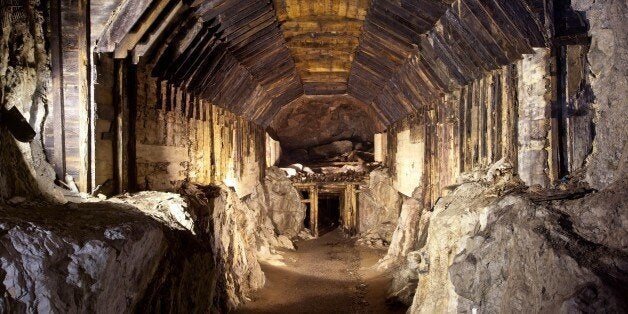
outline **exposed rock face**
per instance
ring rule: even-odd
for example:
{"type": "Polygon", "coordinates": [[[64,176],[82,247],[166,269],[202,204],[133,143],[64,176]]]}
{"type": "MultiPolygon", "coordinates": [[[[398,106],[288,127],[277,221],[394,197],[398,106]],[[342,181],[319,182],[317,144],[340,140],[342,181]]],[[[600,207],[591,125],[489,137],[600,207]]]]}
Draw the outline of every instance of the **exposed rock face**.
{"type": "Polygon", "coordinates": [[[304,96],[284,107],[273,120],[271,127],[276,132],[283,149],[290,149],[303,148],[317,146],[336,141],[350,139],[365,141],[373,141],[373,136],[381,127],[379,120],[372,118],[378,116],[366,105],[350,96],[336,96],[332,97],[316,96],[304,96]]]}
{"type": "Polygon", "coordinates": [[[608,190],[576,200],[547,202],[535,201],[528,194],[508,194],[500,196],[505,186],[486,187],[479,183],[466,183],[438,202],[430,219],[426,243],[416,245],[423,266],[418,267],[418,285],[411,310],[412,313],[457,312],[463,311],[470,312],[475,308],[480,312],[588,312],[595,311],[618,312],[625,307],[626,285],[628,281],[628,253],[626,246],[628,215],[623,204],[627,196],[625,189],[625,179],[608,190]]]}
{"type": "MultiPolygon", "coordinates": [[[[268,214],[269,208],[285,198],[274,192],[264,190],[260,183],[259,195],[253,194],[244,200],[240,199],[232,188],[185,185],[181,191],[185,196],[170,193],[142,192],[129,196],[121,196],[104,202],[46,206],[24,203],[24,207],[17,208],[0,206],[0,276],[4,285],[0,287],[0,310],[23,312],[32,310],[42,312],[121,312],[137,310],[155,312],[195,312],[228,311],[243,303],[251,292],[264,286],[265,278],[258,262],[258,254],[270,253],[275,247],[294,248],[287,236],[278,236],[268,214]]],[[[294,202],[281,208],[286,210],[295,204],[302,207],[296,190],[291,190],[294,202]]]]}
{"type": "Polygon", "coordinates": [[[397,272],[395,272],[391,286],[388,292],[389,294],[387,302],[392,303],[400,303],[407,306],[411,305],[415,294],[420,273],[424,273],[428,270],[426,256],[423,256],[424,252],[413,251],[407,254],[407,258],[397,272]]]}
{"type": "Polygon", "coordinates": [[[291,238],[297,236],[304,227],[304,222],[306,209],[304,204],[301,203],[301,198],[298,191],[295,189],[283,170],[276,167],[271,167],[266,170],[266,176],[263,184],[258,184],[255,191],[250,197],[251,201],[247,201],[251,207],[257,207],[263,213],[268,213],[264,216],[270,217],[273,227],[277,234],[286,236],[291,238]]]}
{"type": "Polygon", "coordinates": [[[420,240],[426,237],[427,228],[429,224],[429,218],[431,213],[425,210],[420,201],[415,198],[409,198],[403,202],[401,213],[399,217],[398,222],[393,234],[387,254],[378,262],[380,269],[386,269],[393,266],[397,266],[405,261],[406,255],[417,248],[420,240]]]}
{"type": "Polygon", "coordinates": [[[370,242],[380,240],[386,243],[390,243],[398,218],[403,200],[399,193],[393,186],[392,179],[386,169],[378,169],[371,172],[369,176],[369,183],[368,187],[362,188],[358,196],[358,201],[360,205],[360,211],[359,228],[361,236],[365,238],[370,242]]]}
{"type": "Polygon", "coordinates": [[[216,301],[216,273],[209,244],[194,237],[186,224],[185,203],[174,194],[153,193],[151,199],[128,198],[124,200],[117,200],[118,204],[106,202],[58,206],[31,204],[18,208],[2,206],[0,210],[0,262],[2,282],[0,286],[0,312],[74,313],[85,312],[119,313],[137,310],[152,312],[186,312],[190,311],[207,312],[221,307],[216,301]],[[136,203],[132,207],[119,202],[136,203]]]}
{"type": "Polygon", "coordinates": [[[44,36],[44,18],[40,10],[40,0],[20,1],[19,13],[11,14],[12,9],[3,8],[0,37],[0,87],[2,94],[1,105],[10,110],[14,105],[26,118],[29,123],[37,132],[37,137],[30,143],[18,143],[4,127],[0,126],[0,194],[0,198],[9,198],[17,195],[41,198],[48,200],[62,200],[62,196],[52,183],[55,177],[54,171],[46,161],[42,146],[43,121],[47,113],[47,96],[50,76],[48,54],[46,50],[44,36]]]}
{"type": "Polygon", "coordinates": [[[256,257],[257,247],[256,217],[247,212],[245,204],[237,197],[234,189],[223,189],[218,196],[210,203],[212,222],[207,230],[210,236],[217,270],[220,275],[219,284],[220,289],[226,293],[225,300],[229,309],[234,308],[245,301],[249,293],[262,287],[266,280],[256,257]]]}
{"type": "Polygon", "coordinates": [[[218,276],[219,302],[224,305],[226,310],[234,308],[246,301],[247,296],[253,291],[263,287],[265,278],[257,259],[258,244],[259,240],[275,235],[262,232],[264,225],[260,223],[260,211],[250,209],[245,202],[238,198],[234,189],[226,187],[200,187],[192,185],[186,185],[182,191],[196,210],[191,215],[197,234],[211,245],[214,262],[218,276]]]}
{"type": "Polygon", "coordinates": [[[337,162],[370,162],[374,161],[373,144],[371,141],[366,142],[346,140],[341,140],[318,146],[283,151],[281,156],[280,163],[284,165],[299,163],[314,163],[337,162]]]}
{"type": "Polygon", "coordinates": [[[595,97],[593,105],[595,113],[595,136],[593,152],[587,160],[586,179],[591,186],[599,190],[626,174],[627,169],[626,165],[628,158],[628,147],[626,143],[628,129],[626,128],[628,116],[628,62],[626,54],[628,47],[628,25],[625,21],[628,14],[628,6],[625,1],[617,0],[600,0],[596,1],[582,0],[572,0],[572,7],[576,10],[585,12],[589,23],[592,40],[587,59],[590,69],[588,78],[595,97]]]}
{"type": "Polygon", "coordinates": [[[353,150],[353,144],[351,141],[345,140],[343,141],[336,141],[329,144],[313,147],[310,152],[310,155],[315,158],[329,158],[334,156],[338,156],[343,154],[348,153],[353,150]]]}

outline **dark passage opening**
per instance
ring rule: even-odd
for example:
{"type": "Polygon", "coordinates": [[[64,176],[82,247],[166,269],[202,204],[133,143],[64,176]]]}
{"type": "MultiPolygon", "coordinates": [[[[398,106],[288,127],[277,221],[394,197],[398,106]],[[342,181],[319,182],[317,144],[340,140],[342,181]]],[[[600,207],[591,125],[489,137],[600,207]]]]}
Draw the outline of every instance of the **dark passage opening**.
{"type": "MultiPolygon", "coordinates": [[[[309,203],[305,203],[306,207],[306,213],[303,224],[305,228],[312,230],[310,222],[311,220],[311,204],[309,203]]],[[[309,191],[300,191],[302,199],[307,200],[309,199],[309,191]]]]}
{"type": "Polygon", "coordinates": [[[340,196],[333,194],[324,194],[319,196],[318,207],[318,214],[319,236],[334,230],[340,225],[340,196]]]}

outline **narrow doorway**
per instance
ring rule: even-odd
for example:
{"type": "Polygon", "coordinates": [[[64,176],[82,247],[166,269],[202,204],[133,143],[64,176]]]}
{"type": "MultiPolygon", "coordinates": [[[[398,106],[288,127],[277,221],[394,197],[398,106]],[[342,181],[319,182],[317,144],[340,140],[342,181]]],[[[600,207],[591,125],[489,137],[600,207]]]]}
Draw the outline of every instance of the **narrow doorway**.
{"type": "MultiPolygon", "coordinates": [[[[311,225],[311,206],[310,202],[305,202],[306,208],[305,217],[303,223],[304,227],[310,230],[312,230],[311,225]]],[[[301,190],[303,191],[300,191],[302,199],[304,200],[308,200],[310,199],[310,195],[309,191],[305,190],[301,190]]]]}
{"type": "Polygon", "coordinates": [[[318,202],[318,218],[319,236],[334,230],[340,226],[341,208],[340,195],[336,194],[320,194],[318,202]]]}

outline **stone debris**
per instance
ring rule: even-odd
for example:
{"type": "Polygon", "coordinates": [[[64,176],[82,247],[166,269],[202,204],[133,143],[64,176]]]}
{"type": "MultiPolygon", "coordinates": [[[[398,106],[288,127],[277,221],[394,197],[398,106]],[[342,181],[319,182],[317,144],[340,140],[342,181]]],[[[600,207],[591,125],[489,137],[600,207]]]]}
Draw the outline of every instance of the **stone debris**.
{"type": "Polygon", "coordinates": [[[359,245],[367,246],[373,248],[387,248],[389,244],[387,241],[383,240],[381,235],[377,234],[367,234],[359,237],[357,241],[355,242],[359,245]]]}
{"type": "Polygon", "coordinates": [[[305,205],[301,203],[301,198],[300,194],[292,184],[290,180],[280,168],[275,167],[271,167],[266,170],[266,176],[263,181],[257,185],[254,192],[247,200],[249,207],[259,208],[260,213],[265,213],[264,217],[270,217],[269,221],[262,224],[270,224],[269,226],[273,232],[279,235],[284,235],[290,238],[295,237],[304,227],[303,223],[306,210],[305,205]]]}
{"type": "Polygon", "coordinates": [[[310,240],[315,238],[312,234],[311,230],[304,228],[300,233],[299,231],[298,237],[299,239],[306,240],[310,240]]]}
{"type": "Polygon", "coordinates": [[[289,178],[295,177],[297,175],[298,171],[297,169],[291,168],[280,168],[281,170],[285,172],[286,176],[289,178]]]}

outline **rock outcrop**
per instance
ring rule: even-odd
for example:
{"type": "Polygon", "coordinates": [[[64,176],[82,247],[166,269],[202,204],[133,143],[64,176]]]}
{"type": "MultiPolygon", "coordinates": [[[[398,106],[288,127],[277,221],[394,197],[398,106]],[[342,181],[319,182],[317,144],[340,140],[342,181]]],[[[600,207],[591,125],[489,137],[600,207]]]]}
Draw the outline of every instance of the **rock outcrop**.
{"type": "Polygon", "coordinates": [[[383,270],[398,266],[405,263],[406,255],[417,248],[419,240],[425,238],[429,222],[430,212],[424,209],[420,201],[415,198],[409,198],[403,202],[402,209],[389,246],[387,253],[378,263],[378,267],[383,270]]]}
{"type": "Polygon", "coordinates": [[[290,150],[318,146],[337,141],[352,139],[357,139],[361,141],[372,141],[374,133],[381,130],[381,126],[369,106],[349,96],[333,95],[335,96],[304,96],[285,106],[280,110],[272,122],[271,127],[276,134],[278,139],[282,144],[282,148],[290,150]]]}
{"type": "Polygon", "coordinates": [[[591,187],[600,190],[623,176],[627,175],[628,169],[628,146],[626,142],[628,135],[628,128],[624,127],[628,124],[628,62],[625,51],[628,47],[628,25],[625,21],[628,14],[628,6],[625,1],[617,0],[600,0],[596,1],[582,0],[571,0],[573,9],[585,13],[590,28],[591,46],[588,50],[587,58],[588,68],[588,78],[594,97],[594,101],[592,105],[595,115],[594,121],[595,137],[591,154],[587,157],[585,178],[591,187]]]}
{"type": "Polygon", "coordinates": [[[46,49],[44,15],[41,11],[40,0],[19,1],[19,8],[2,8],[0,40],[0,87],[2,91],[0,103],[6,110],[16,107],[37,133],[36,138],[31,143],[21,143],[15,140],[6,128],[0,125],[0,181],[0,198],[8,199],[15,196],[25,196],[52,201],[63,201],[62,193],[54,186],[55,172],[47,162],[42,143],[44,139],[42,137],[46,116],[49,112],[47,95],[50,83],[49,55],[46,49]]]}
{"type": "MultiPolygon", "coordinates": [[[[294,205],[302,206],[296,193],[296,202],[286,203],[286,197],[260,183],[256,192],[244,199],[239,199],[234,189],[226,187],[185,185],[179,191],[184,195],[156,192],[144,192],[121,196],[104,201],[51,205],[23,202],[17,207],[2,205],[0,209],[0,278],[4,284],[0,286],[0,312],[118,312],[137,311],[160,312],[194,312],[227,311],[241,305],[253,291],[264,286],[265,278],[258,261],[258,256],[270,253],[277,247],[294,248],[288,237],[277,234],[268,212],[274,206],[287,211],[294,205]]],[[[292,226],[290,230],[296,234],[302,229],[292,226]]],[[[297,190],[284,190],[293,194],[297,190]]]]}
{"type": "MultiPolygon", "coordinates": [[[[626,308],[625,299],[628,276],[628,253],[626,246],[628,215],[623,202],[626,198],[626,180],[622,180],[607,190],[574,200],[547,200],[528,193],[512,192],[508,185],[487,186],[481,183],[465,183],[437,203],[430,218],[426,241],[416,245],[416,251],[407,255],[421,257],[412,262],[416,266],[403,268],[397,278],[408,278],[397,283],[399,287],[418,282],[410,313],[458,312],[517,312],[589,312],[593,311],[618,312],[626,308]]],[[[408,294],[399,293],[402,300],[407,300],[408,294]]],[[[570,198],[568,194],[559,198],[570,198]]]]}
{"type": "Polygon", "coordinates": [[[358,201],[360,205],[360,213],[359,226],[361,242],[369,245],[384,246],[390,243],[397,223],[403,200],[400,194],[393,186],[392,179],[386,169],[376,169],[369,174],[369,179],[368,186],[361,189],[358,195],[358,201]]]}
{"type": "Polygon", "coordinates": [[[217,274],[210,245],[191,234],[183,200],[174,194],[154,193],[146,200],[145,195],[105,202],[74,204],[59,206],[25,203],[19,207],[0,206],[0,278],[0,312],[78,313],[82,312],[119,313],[136,311],[149,312],[206,312],[221,309],[216,292],[217,274]]]}
{"type": "MultiPolygon", "coordinates": [[[[247,202],[250,208],[257,208],[263,214],[262,217],[269,217],[276,234],[286,236],[290,238],[297,236],[304,227],[304,222],[306,211],[305,205],[301,203],[301,198],[298,191],[294,187],[284,171],[276,167],[271,167],[266,170],[266,176],[263,183],[257,185],[254,193],[248,198],[247,202]]],[[[261,222],[264,226],[267,222],[261,222]]]]}

